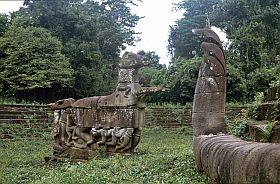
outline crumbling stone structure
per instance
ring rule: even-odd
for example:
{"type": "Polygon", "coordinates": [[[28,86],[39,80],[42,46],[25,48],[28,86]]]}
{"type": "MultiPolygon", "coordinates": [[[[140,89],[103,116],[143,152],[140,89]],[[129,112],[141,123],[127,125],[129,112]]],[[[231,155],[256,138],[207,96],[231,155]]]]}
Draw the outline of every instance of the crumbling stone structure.
{"type": "Polygon", "coordinates": [[[54,151],[54,156],[65,157],[72,157],[80,159],[88,159],[95,154],[99,150],[111,153],[119,152],[123,153],[132,152],[139,142],[144,124],[144,111],[145,105],[143,101],[145,96],[150,93],[153,93],[161,90],[160,88],[152,87],[142,87],[139,83],[138,69],[149,64],[142,56],[132,53],[126,52],[121,59],[119,66],[118,84],[114,93],[107,96],[100,96],[88,97],[80,100],[68,99],[64,99],[48,105],[54,112],[54,135],[55,143],[53,147],[54,151]]]}
{"type": "Polygon", "coordinates": [[[278,87],[272,87],[266,90],[264,94],[264,98],[262,103],[257,106],[252,113],[251,118],[251,120],[247,121],[246,126],[246,132],[251,139],[257,142],[261,142],[265,140],[271,143],[280,143],[280,127],[279,123],[280,119],[280,86],[276,86],[278,87]],[[272,129],[269,136],[266,134],[267,137],[264,136],[268,128],[268,123],[269,123],[273,124],[272,129]]]}
{"type": "Polygon", "coordinates": [[[261,184],[266,183],[280,183],[280,144],[264,143],[260,143],[245,141],[233,136],[225,135],[225,127],[224,110],[226,86],[225,76],[226,70],[224,56],[221,43],[219,38],[211,29],[202,29],[194,30],[194,33],[202,35],[205,40],[202,44],[202,48],[204,55],[200,70],[195,93],[193,107],[193,113],[192,120],[194,133],[193,144],[193,149],[198,170],[205,173],[210,178],[213,183],[257,183],[261,184]]]}

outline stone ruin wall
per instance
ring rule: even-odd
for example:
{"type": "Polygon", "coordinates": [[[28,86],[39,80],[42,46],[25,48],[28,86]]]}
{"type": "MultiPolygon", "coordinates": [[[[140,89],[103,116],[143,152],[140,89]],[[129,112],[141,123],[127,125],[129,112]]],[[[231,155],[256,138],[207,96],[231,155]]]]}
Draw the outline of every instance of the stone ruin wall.
{"type": "Polygon", "coordinates": [[[193,140],[193,149],[198,170],[204,173],[210,178],[213,183],[257,183],[261,184],[266,183],[280,183],[280,144],[266,143],[260,143],[245,141],[233,136],[227,135],[224,128],[225,124],[224,117],[221,116],[224,111],[224,93],[218,93],[221,91],[219,83],[221,76],[216,73],[225,73],[222,68],[218,68],[225,58],[216,57],[223,51],[216,52],[218,48],[222,49],[221,43],[217,35],[211,29],[201,29],[193,31],[203,36],[205,40],[202,44],[202,48],[204,55],[197,84],[196,95],[195,93],[193,112],[200,111],[199,113],[193,115],[192,119],[193,127],[195,134],[193,140]],[[206,74],[202,80],[202,73],[206,74]],[[203,96],[207,97],[202,100],[203,96]]]}

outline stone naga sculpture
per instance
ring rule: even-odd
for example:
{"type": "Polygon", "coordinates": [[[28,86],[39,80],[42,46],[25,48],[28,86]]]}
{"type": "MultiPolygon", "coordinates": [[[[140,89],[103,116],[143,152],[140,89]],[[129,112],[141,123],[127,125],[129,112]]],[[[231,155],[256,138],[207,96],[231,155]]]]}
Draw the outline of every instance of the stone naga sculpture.
{"type": "Polygon", "coordinates": [[[212,133],[214,134],[225,131],[225,108],[226,86],[226,71],[225,56],[223,51],[221,42],[219,38],[215,32],[210,29],[194,29],[192,33],[203,35],[205,40],[202,44],[201,47],[204,54],[202,63],[200,67],[199,74],[196,85],[193,106],[192,123],[195,136],[212,133]]]}
{"type": "Polygon", "coordinates": [[[149,64],[143,57],[143,56],[128,52],[126,52],[121,59],[119,67],[118,83],[115,92],[107,96],[97,96],[84,98],[76,101],[73,99],[66,99],[60,100],[55,103],[49,104],[50,109],[55,110],[54,115],[55,115],[54,122],[55,126],[54,131],[55,135],[54,156],[60,156],[65,157],[69,156],[81,159],[88,159],[97,152],[96,151],[101,149],[111,153],[120,152],[124,153],[128,152],[132,152],[139,142],[140,140],[141,132],[144,125],[144,111],[145,105],[143,100],[147,94],[160,91],[162,89],[155,87],[142,87],[139,83],[138,69],[149,64]]]}
{"type": "Polygon", "coordinates": [[[225,104],[226,80],[226,67],[224,57],[224,53],[221,46],[221,43],[217,35],[211,30],[206,28],[194,30],[194,34],[200,34],[204,36],[205,40],[202,44],[202,49],[204,53],[203,61],[200,68],[194,99],[192,120],[194,133],[193,144],[193,149],[198,170],[204,172],[210,179],[212,183],[256,183],[260,184],[267,183],[280,183],[280,144],[260,143],[245,141],[233,136],[218,133],[225,132],[225,118],[224,114],[225,104]]]}

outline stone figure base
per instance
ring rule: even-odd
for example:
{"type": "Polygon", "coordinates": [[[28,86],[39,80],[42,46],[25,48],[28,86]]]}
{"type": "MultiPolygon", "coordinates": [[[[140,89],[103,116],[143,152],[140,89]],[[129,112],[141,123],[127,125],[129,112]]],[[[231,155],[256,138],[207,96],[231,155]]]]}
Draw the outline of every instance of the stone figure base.
{"type": "Polygon", "coordinates": [[[118,153],[132,153],[140,140],[141,132],[140,128],[115,127],[97,128],[84,127],[80,127],[73,123],[72,114],[64,113],[68,111],[61,111],[55,111],[61,119],[58,120],[54,127],[54,138],[55,142],[53,146],[54,154],[53,152],[54,157],[61,157],[79,159],[87,160],[99,153],[99,152],[111,154],[118,153]],[[66,120],[64,123],[63,119],[66,120]]]}
{"type": "Polygon", "coordinates": [[[149,64],[149,63],[142,55],[126,52],[120,60],[119,67],[118,83],[116,89],[112,94],[105,96],[98,96],[88,97],[77,100],[71,98],[60,100],[54,103],[49,104],[49,108],[54,111],[54,157],[70,157],[80,159],[88,159],[100,151],[107,153],[131,153],[140,141],[141,131],[144,126],[144,111],[145,107],[144,100],[147,94],[158,92],[162,88],[152,87],[142,87],[139,82],[138,69],[149,64]]]}
{"type": "Polygon", "coordinates": [[[114,147],[110,147],[102,146],[98,147],[95,145],[93,145],[88,148],[83,148],[85,149],[75,147],[63,146],[54,145],[53,148],[54,152],[53,153],[53,158],[55,159],[68,158],[76,160],[89,160],[94,157],[100,154],[100,153],[108,155],[112,155],[116,153],[129,153],[127,154],[133,153],[134,150],[132,149],[128,149],[124,151],[115,151],[115,149],[114,147]]]}

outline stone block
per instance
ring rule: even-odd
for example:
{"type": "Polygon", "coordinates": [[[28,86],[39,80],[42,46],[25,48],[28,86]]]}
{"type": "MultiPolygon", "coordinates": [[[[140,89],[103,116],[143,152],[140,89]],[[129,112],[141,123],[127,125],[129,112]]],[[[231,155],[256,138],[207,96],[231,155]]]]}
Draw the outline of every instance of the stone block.
{"type": "Polygon", "coordinates": [[[278,125],[274,127],[272,131],[272,133],[270,137],[270,140],[268,140],[272,143],[280,143],[280,125],[278,125]]]}
{"type": "Polygon", "coordinates": [[[225,125],[225,113],[217,113],[203,112],[201,113],[193,113],[192,116],[192,123],[194,136],[212,134],[216,134],[222,132],[224,132],[226,128],[225,125]]]}
{"type": "Polygon", "coordinates": [[[193,148],[196,162],[198,169],[208,175],[213,183],[230,183],[234,184],[247,183],[261,184],[268,183],[280,183],[280,144],[263,143],[259,143],[244,141],[233,136],[228,136],[222,135],[218,136],[208,135],[202,135],[204,136],[194,137],[193,148]]]}
{"type": "Polygon", "coordinates": [[[214,77],[221,76],[225,76],[225,71],[223,65],[215,58],[211,56],[208,56],[206,60],[203,61],[200,67],[199,74],[198,76],[201,77],[205,77],[210,76],[214,77]]]}
{"type": "Polygon", "coordinates": [[[195,94],[204,93],[221,92],[226,92],[226,78],[224,76],[221,76],[217,77],[200,77],[198,78],[195,90],[195,94]]]}
{"type": "Polygon", "coordinates": [[[198,112],[225,112],[225,93],[223,92],[218,92],[208,93],[204,93],[195,94],[194,96],[193,109],[193,113],[198,112]]]}
{"type": "Polygon", "coordinates": [[[277,102],[267,102],[260,105],[257,110],[257,120],[261,121],[264,120],[279,120],[280,118],[280,103],[276,101],[277,102]]]}
{"type": "Polygon", "coordinates": [[[276,86],[278,87],[274,87],[270,88],[267,90],[266,91],[264,94],[264,100],[265,102],[274,101],[280,99],[280,86],[276,86]]]}
{"type": "Polygon", "coordinates": [[[265,122],[254,121],[250,121],[246,123],[246,130],[248,137],[252,140],[256,142],[260,142],[264,141],[264,131],[267,125],[265,122]]]}

